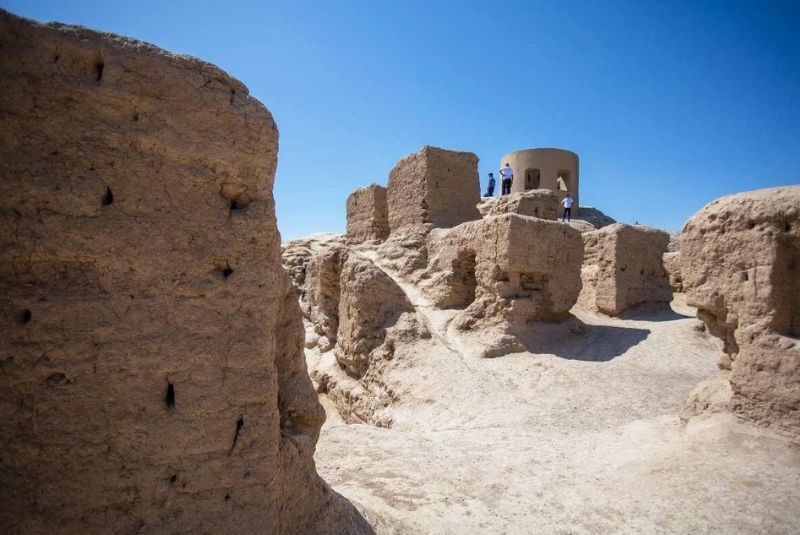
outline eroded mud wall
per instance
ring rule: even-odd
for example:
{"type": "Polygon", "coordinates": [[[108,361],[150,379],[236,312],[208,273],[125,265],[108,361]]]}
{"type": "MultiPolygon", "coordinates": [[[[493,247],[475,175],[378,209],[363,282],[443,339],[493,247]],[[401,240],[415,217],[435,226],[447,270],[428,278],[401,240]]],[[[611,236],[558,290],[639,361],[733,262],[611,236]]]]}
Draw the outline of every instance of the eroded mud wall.
{"type": "Polygon", "coordinates": [[[0,350],[0,531],[6,533],[329,533],[362,530],[364,525],[316,475],[311,457],[324,415],[309,381],[302,354],[302,325],[295,297],[280,263],[272,190],[279,135],[269,112],[240,83],[212,65],[190,57],[174,55],[144,43],[75,27],[35,24],[0,11],[0,306],[2,325],[0,350]]]}

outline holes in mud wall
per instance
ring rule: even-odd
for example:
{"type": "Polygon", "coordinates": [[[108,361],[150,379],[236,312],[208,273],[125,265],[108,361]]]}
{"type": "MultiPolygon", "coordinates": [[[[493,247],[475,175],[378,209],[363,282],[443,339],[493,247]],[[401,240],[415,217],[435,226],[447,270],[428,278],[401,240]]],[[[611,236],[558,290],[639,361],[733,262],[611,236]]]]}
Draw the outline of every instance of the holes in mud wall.
{"type": "Polygon", "coordinates": [[[243,416],[240,416],[237,421],[236,424],[235,432],[230,449],[230,452],[232,452],[236,445],[242,429],[244,424],[243,416]]]}
{"type": "Polygon", "coordinates": [[[474,252],[468,251],[461,251],[455,260],[452,267],[454,275],[454,294],[460,297],[457,301],[456,306],[469,306],[475,299],[477,285],[477,281],[475,272],[476,268],[476,256],[474,252]]]}
{"type": "Polygon", "coordinates": [[[221,273],[223,277],[223,278],[227,279],[228,278],[232,275],[234,271],[229,264],[226,264],[225,266],[221,268],[221,273]]]}
{"type": "Polygon", "coordinates": [[[174,484],[177,480],[177,474],[172,474],[169,479],[170,484],[174,484]]]}
{"type": "Polygon", "coordinates": [[[244,209],[247,205],[247,203],[240,201],[239,197],[234,199],[231,199],[230,202],[229,207],[231,211],[235,211],[244,209]]]}
{"type": "Polygon", "coordinates": [[[165,396],[165,403],[168,410],[174,409],[175,405],[175,391],[173,383],[168,383],[168,384],[165,396]]]}
{"type": "Polygon", "coordinates": [[[230,501],[231,497],[232,496],[228,493],[229,494],[225,494],[224,499],[226,501],[230,501]]]}
{"type": "Polygon", "coordinates": [[[23,309],[19,316],[19,323],[24,324],[26,324],[30,322],[32,318],[32,313],[30,309],[23,309]]]}
{"type": "Polygon", "coordinates": [[[102,206],[106,206],[111,205],[114,201],[114,197],[112,192],[108,186],[107,190],[102,199],[102,206]]]}
{"type": "Polygon", "coordinates": [[[139,113],[138,111],[134,111],[132,115],[132,121],[137,122],[139,121],[139,113]]]}
{"type": "Polygon", "coordinates": [[[523,291],[543,291],[548,280],[547,275],[539,273],[520,273],[520,286],[523,291]]]}
{"type": "Polygon", "coordinates": [[[102,80],[105,64],[104,66],[104,62],[100,57],[95,61],[94,66],[95,79],[98,83],[102,80]]]}
{"type": "Polygon", "coordinates": [[[795,243],[786,243],[779,245],[775,261],[771,273],[771,281],[775,297],[775,311],[773,315],[772,326],[774,330],[783,335],[793,337],[800,337],[800,274],[797,269],[800,265],[800,241],[795,240],[795,243]]]}

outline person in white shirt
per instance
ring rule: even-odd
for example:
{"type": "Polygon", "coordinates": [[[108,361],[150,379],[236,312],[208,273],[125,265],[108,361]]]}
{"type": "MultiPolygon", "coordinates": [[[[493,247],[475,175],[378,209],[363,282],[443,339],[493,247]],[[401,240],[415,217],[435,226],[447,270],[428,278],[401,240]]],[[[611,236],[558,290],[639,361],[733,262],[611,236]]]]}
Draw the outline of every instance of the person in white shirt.
{"type": "Polygon", "coordinates": [[[501,195],[511,194],[511,185],[513,181],[513,171],[509,163],[507,162],[504,167],[500,170],[500,174],[502,178],[501,185],[501,195]]]}
{"type": "Polygon", "coordinates": [[[562,221],[571,221],[571,209],[574,203],[574,201],[571,196],[569,192],[567,192],[565,198],[560,202],[564,208],[562,217],[562,221]]]}

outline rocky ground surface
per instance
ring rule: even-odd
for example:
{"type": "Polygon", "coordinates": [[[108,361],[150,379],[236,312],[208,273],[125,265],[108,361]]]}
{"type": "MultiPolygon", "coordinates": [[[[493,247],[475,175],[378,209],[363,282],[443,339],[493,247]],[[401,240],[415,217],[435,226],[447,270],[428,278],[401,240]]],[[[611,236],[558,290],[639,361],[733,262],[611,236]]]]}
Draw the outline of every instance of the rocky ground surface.
{"type": "MultiPolygon", "coordinates": [[[[680,293],[668,309],[637,309],[615,319],[574,308],[575,318],[559,326],[543,326],[531,335],[528,351],[491,359],[476,358],[478,340],[448,326],[458,310],[439,310],[429,304],[414,285],[398,281],[432,336],[399,346],[382,372],[383,387],[393,391],[393,402],[381,412],[391,427],[344,423],[325,395],[320,395],[328,415],[315,454],[319,474],[363,512],[378,533],[767,533],[797,533],[800,529],[800,449],[766,429],[743,423],[728,414],[704,415],[683,423],[678,416],[690,391],[701,381],[720,376],[716,362],[722,342],[706,333],[680,293]]],[[[322,354],[315,348],[305,351],[310,371],[332,366],[333,352],[322,354]]]]}

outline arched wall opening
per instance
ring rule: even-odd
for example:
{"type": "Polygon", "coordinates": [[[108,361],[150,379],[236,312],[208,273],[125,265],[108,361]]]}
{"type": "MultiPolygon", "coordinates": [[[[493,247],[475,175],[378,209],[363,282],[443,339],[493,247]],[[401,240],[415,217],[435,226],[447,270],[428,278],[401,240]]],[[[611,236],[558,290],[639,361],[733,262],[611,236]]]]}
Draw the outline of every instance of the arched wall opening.
{"type": "Polygon", "coordinates": [[[475,270],[476,270],[476,255],[474,251],[465,250],[460,252],[452,264],[452,269],[454,276],[454,294],[458,296],[455,306],[465,308],[474,302],[476,294],[477,282],[475,270]]]}

